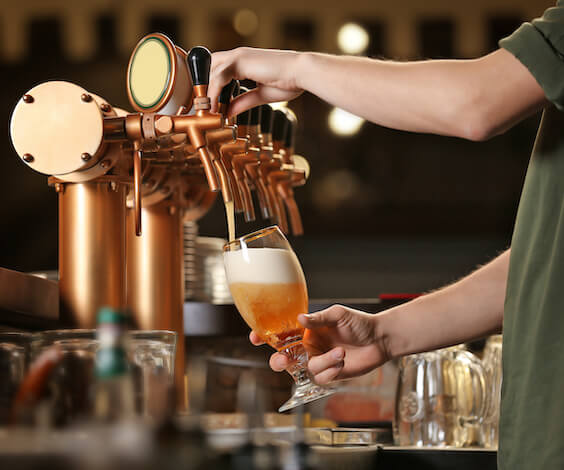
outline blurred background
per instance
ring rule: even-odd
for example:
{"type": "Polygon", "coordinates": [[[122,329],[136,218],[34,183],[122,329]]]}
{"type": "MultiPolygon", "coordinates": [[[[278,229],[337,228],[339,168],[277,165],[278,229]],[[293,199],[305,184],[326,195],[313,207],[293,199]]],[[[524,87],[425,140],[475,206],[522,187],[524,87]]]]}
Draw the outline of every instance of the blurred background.
{"type": "MultiPolygon", "coordinates": [[[[47,178],[22,165],[11,145],[8,128],[11,111],[23,93],[40,82],[56,79],[73,82],[121,108],[130,109],[124,89],[128,57],[139,39],[149,32],[163,32],[184,49],[203,44],[213,51],[245,45],[270,48],[285,48],[395,59],[474,58],[497,49],[497,41],[553,4],[553,0],[397,0],[332,2],[318,0],[252,1],[208,0],[204,2],[164,0],[3,0],[0,15],[0,126],[0,175],[0,266],[23,271],[57,269],[57,195],[47,184],[47,178]]],[[[312,298],[367,298],[386,292],[421,292],[451,282],[508,248],[522,185],[540,116],[533,116],[502,136],[478,144],[459,139],[406,133],[379,127],[336,109],[307,93],[288,105],[299,118],[296,151],[309,159],[312,169],[307,185],[295,191],[305,227],[304,237],[290,239],[303,263],[312,298]]],[[[226,237],[226,224],[220,201],[198,224],[201,235],[226,237]]],[[[246,224],[238,220],[239,235],[268,223],[246,224]]]]}

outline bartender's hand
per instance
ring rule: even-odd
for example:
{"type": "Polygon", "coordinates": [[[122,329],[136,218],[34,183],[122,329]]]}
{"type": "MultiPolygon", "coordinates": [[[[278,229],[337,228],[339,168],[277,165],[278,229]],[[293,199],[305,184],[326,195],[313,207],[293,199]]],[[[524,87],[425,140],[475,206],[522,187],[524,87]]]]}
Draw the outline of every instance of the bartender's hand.
{"type": "Polygon", "coordinates": [[[257,87],[233,99],[228,112],[231,116],[261,104],[282,101],[289,101],[300,95],[304,91],[297,82],[296,64],[301,54],[293,51],[271,50],[241,47],[230,51],[217,52],[212,54],[211,77],[208,92],[212,105],[212,111],[216,110],[217,99],[221,90],[232,78],[239,79],[249,79],[257,82],[257,87]]]}
{"type": "MultiPolygon", "coordinates": [[[[372,315],[339,305],[334,305],[326,309],[312,314],[301,315],[297,318],[306,329],[304,337],[304,345],[310,357],[308,368],[317,383],[323,384],[364,374],[386,362],[390,357],[386,349],[384,338],[378,334],[377,321],[377,315],[372,315]]],[[[289,357],[281,353],[276,353],[271,356],[270,363],[271,368],[276,371],[282,371],[290,365],[289,357]]],[[[255,332],[251,332],[250,339],[253,344],[259,345],[263,343],[255,332]]]]}

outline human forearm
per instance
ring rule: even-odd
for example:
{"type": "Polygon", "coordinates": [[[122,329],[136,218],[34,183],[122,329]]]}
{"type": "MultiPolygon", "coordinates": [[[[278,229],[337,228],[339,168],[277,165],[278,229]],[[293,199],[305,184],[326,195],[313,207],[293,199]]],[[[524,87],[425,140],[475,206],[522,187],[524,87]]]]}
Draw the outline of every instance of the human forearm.
{"type": "Polygon", "coordinates": [[[455,136],[476,140],[481,140],[501,132],[536,109],[545,102],[542,91],[525,67],[506,51],[501,50],[480,59],[470,60],[440,60],[409,62],[401,62],[374,60],[366,58],[310,53],[300,55],[296,62],[296,83],[302,88],[335,105],[383,126],[402,130],[455,136]]]}
{"type": "Polygon", "coordinates": [[[432,293],[423,296],[413,301],[391,309],[375,317],[377,336],[383,339],[389,357],[396,357],[412,353],[430,350],[467,341],[500,331],[502,326],[505,294],[509,262],[509,249],[491,262],[456,283],[432,293]]]}
{"type": "Polygon", "coordinates": [[[266,102],[291,100],[305,90],[318,96],[328,102],[383,126],[404,130],[456,136],[474,140],[481,140],[502,132],[512,125],[546,104],[544,93],[530,72],[510,53],[502,49],[479,59],[469,60],[439,60],[408,62],[383,61],[357,57],[246,48],[239,48],[232,51],[213,53],[209,94],[215,104],[220,89],[233,78],[254,80],[258,87],[234,99],[230,111],[233,115],[266,102]]]}

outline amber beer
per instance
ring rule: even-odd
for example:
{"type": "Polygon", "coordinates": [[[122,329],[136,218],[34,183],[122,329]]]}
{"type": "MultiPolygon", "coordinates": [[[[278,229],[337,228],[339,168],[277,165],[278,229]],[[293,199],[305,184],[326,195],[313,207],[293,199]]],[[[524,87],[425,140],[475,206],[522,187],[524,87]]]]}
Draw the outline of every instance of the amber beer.
{"type": "Polygon", "coordinates": [[[297,316],[302,313],[307,313],[308,305],[307,289],[304,276],[296,256],[292,251],[275,248],[249,248],[245,250],[225,252],[225,263],[227,276],[231,293],[237,308],[249,326],[267,343],[275,349],[280,350],[302,340],[304,328],[297,322],[297,316]]]}
{"type": "Polygon", "coordinates": [[[297,322],[297,316],[301,313],[307,313],[308,304],[307,291],[305,283],[281,283],[277,284],[247,283],[231,283],[230,289],[236,305],[249,325],[264,341],[277,350],[283,349],[292,343],[302,339],[304,328],[297,322]]]}

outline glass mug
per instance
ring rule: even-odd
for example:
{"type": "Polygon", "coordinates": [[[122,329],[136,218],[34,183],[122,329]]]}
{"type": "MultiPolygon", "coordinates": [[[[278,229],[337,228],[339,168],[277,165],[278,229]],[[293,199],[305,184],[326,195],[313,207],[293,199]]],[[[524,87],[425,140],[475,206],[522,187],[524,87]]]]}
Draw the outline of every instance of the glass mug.
{"type": "Polygon", "coordinates": [[[31,334],[18,332],[0,332],[0,425],[8,424],[13,400],[17,392],[19,386],[25,375],[28,366],[29,346],[32,336],[31,334]]]}
{"type": "Polygon", "coordinates": [[[502,335],[495,335],[488,338],[484,351],[482,360],[486,374],[489,397],[488,407],[484,421],[483,427],[484,445],[490,448],[497,448],[498,444],[498,429],[500,410],[502,379],[502,335]]]}
{"type": "Polygon", "coordinates": [[[224,248],[224,262],[228,284],[236,306],[244,320],[265,342],[278,351],[287,354],[293,362],[289,370],[295,382],[295,390],[293,396],[278,409],[282,412],[334,393],[331,389],[322,387],[313,383],[307,371],[307,354],[303,345],[304,328],[297,320],[298,314],[308,313],[308,296],[305,278],[298,259],[284,236],[276,225],[257,231],[228,243],[224,248]]]}
{"type": "MultiPolygon", "coordinates": [[[[94,409],[92,386],[95,382],[95,367],[96,355],[99,345],[95,329],[67,329],[46,331],[35,334],[31,346],[32,358],[36,357],[45,349],[56,344],[62,349],[62,359],[54,371],[50,379],[50,387],[53,397],[53,418],[56,424],[64,424],[78,418],[91,416],[94,409]]],[[[136,407],[140,415],[148,418],[153,416],[154,398],[158,398],[160,386],[172,385],[173,379],[176,333],[162,330],[136,330],[126,332],[126,348],[134,383],[136,407]]]]}
{"type": "Polygon", "coordinates": [[[480,361],[477,357],[460,346],[456,346],[435,351],[406,356],[401,359],[397,387],[393,430],[395,444],[403,446],[446,446],[463,447],[471,445],[481,445],[481,428],[487,409],[488,398],[485,373],[480,361]]]}

